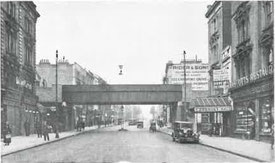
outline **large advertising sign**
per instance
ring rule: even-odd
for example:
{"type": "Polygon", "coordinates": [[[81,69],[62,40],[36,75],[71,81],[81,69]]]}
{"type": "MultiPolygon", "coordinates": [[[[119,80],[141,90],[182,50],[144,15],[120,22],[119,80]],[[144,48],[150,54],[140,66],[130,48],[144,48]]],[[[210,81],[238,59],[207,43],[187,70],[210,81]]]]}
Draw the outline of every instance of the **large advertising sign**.
{"type": "Polygon", "coordinates": [[[230,81],[230,70],[225,68],[224,69],[214,70],[213,71],[213,76],[214,88],[221,88],[225,89],[225,87],[229,87],[230,81]]]}
{"type": "Polygon", "coordinates": [[[223,50],[222,55],[222,62],[221,69],[215,70],[213,70],[213,77],[214,89],[222,89],[224,94],[226,94],[228,91],[231,81],[231,48],[232,47],[228,46],[223,50]]]}
{"type": "MultiPolygon", "coordinates": [[[[209,68],[208,64],[207,64],[199,62],[188,63],[187,61],[186,66],[186,83],[188,84],[192,84],[192,90],[197,90],[201,91],[204,90],[208,90],[208,72],[209,68]]],[[[168,67],[167,77],[168,79],[168,83],[171,84],[184,84],[184,64],[182,63],[180,64],[175,64],[168,67]]]]}

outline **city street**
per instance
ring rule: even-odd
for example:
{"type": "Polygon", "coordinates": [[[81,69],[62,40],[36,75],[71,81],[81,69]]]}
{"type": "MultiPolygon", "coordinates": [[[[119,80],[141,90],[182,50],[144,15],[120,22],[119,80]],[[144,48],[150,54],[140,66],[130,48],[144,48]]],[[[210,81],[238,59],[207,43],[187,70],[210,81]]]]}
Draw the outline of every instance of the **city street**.
{"type": "Polygon", "coordinates": [[[141,129],[137,129],[136,126],[130,126],[126,125],[128,131],[122,132],[118,132],[119,126],[94,130],[78,136],[73,137],[49,144],[3,157],[2,158],[3,163],[24,162],[118,162],[122,161],[133,162],[206,162],[250,162],[251,160],[203,146],[199,144],[181,144],[173,142],[172,141],[170,136],[159,132],[155,133],[150,133],[147,128],[141,129]]]}

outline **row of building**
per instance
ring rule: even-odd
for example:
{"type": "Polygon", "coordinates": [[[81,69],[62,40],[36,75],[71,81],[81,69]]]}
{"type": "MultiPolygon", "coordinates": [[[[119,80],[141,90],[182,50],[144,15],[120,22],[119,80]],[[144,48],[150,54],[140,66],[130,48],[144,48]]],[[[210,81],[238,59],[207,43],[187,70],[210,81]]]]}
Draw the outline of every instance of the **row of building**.
{"type": "MultiPolygon", "coordinates": [[[[194,118],[197,124],[198,129],[203,133],[209,133],[210,130],[215,130],[214,134],[221,136],[227,136],[252,139],[265,141],[269,141],[272,135],[271,128],[274,123],[274,74],[273,70],[274,62],[274,43],[273,39],[274,17],[274,5],[273,1],[216,1],[211,5],[209,5],[205,15],[208,20],[208,65],[207,72],[203,71],[188,74],[188,67],[194,63],[201,65],[195,58],[192,64],[187,59],[186,62],[187,103],[191,103],[189,109],[177,109],[187,114],[190,110],[195,114],[194,118]],[[200,80],[197,78],[203,78],[207,73],[207,83],[204,79],[200,80]]],[[[184,65],[183,62],[179,64],[167,63],[164,83],[171,84],[183,84],[183,82],[177,83],[172,82],[183,80],[183,69],[178,67],[184,65]],[[173,69],[172,73],[169,73],[169,69],[173,69]]],[[[175,116],[179,121],[184,119],[184,115],[175,116]]]]}
{"type": "Polygon", "coordinates": [[[12,135],[22,135],[26,133],[26,127],[30,128],[30,133],[35,133],[36,125],[42,121],[47,121],[59,126],[59,130],[70,130],[74,129],[78,119],[82,119],[88,125],[93,125],[101,121],[109,120],[112,113],[111,107],[106,105],[102,106],[74,105],[62,100],[62,85],[74,85],[89,84],[94,85],[107,83],[102,78],[88,70],[82,68],[79,64],[75,63],[71,64],[65,58],[58,60],[55,64],[51,64],[48,60],[43,59],[36,65],[36,22],[40,16],[36,9],[36,5],[32,2],[18,1],[11,2],[1,2],[1,12],[0,16],[1,24],[1,130],[8,122],[12,131],[12,135]]]}

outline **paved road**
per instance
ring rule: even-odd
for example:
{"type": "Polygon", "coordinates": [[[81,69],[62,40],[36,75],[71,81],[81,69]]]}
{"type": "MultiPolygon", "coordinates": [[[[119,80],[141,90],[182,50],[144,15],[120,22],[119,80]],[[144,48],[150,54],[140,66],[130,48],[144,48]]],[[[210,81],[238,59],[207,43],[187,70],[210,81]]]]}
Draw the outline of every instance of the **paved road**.
{"type": "Polygon", "coordinates": [[[158,162],[162,163],[167,162],[177,163],[188,162],[244,162],[251,161],[244,158],[210,148],[197,144],[179,144],[171,141],[171,137],[162,133],[149,133],[147,129],[138,129],[134,126],[126,126],[129,131],[123,132],[118,132],[119,127],[104,128],[60,141],[18,153],[17,153],[3,157],[2,160],[4,163],[9,162],[11,163],[16,162],[117,162],[121,161],[134,162],[149,162],[151,163],[158,162]]]}

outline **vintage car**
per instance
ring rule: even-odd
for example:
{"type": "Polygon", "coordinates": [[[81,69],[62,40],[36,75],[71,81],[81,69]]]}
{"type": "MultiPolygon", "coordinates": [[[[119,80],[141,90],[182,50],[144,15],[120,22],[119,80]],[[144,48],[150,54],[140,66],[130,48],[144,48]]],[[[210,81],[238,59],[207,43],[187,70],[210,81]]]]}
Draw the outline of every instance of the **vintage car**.
{"type": "Polygon", "coordinates": [[[182,142],[193,142],[197,143],[199,142],[199,138],[200,134],[195,132],[194,130],[194,126],[192,122],[182,121],[175,121],[173,125],[172,139],[173,141],[182,142]]]}
{"type": "Polygon", "coordinates": [[[137,128],[143,128],[144,126],[144,125],[143,121],[138,121],[137,124],[137,128]]]}
{"type": "Polygon", "coordinates": [[[133,119],[132,119],[130,120],[129,120],[128,124],[129,126],[134,125],[138,124],[137,123],[137,120],[133,119]]]}

